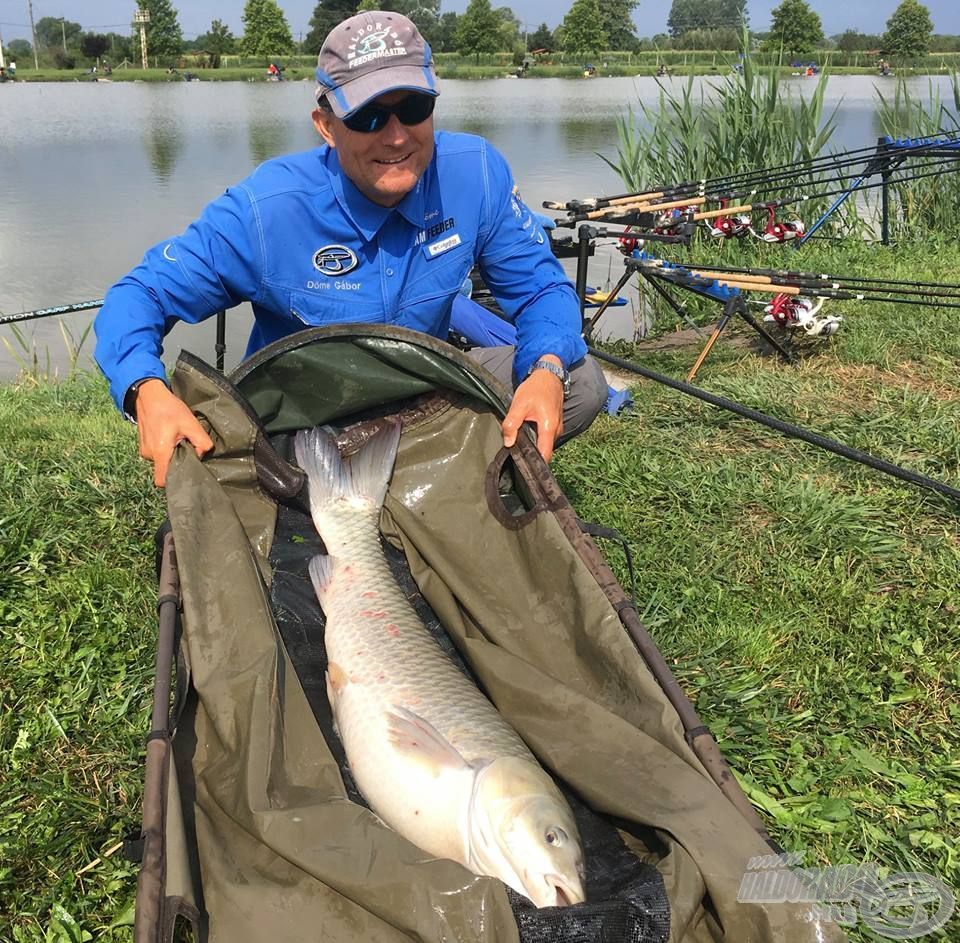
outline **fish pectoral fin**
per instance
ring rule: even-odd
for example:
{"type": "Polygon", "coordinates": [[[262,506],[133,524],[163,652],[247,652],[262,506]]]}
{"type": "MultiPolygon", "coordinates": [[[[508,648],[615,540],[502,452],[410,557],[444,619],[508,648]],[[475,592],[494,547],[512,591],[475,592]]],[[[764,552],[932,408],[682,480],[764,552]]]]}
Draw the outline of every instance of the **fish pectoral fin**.
{"type": "Polygon", "coordinates": [[[312,557],[308,565],[308,571],[317,597],[322,605],[333,574],[333,565],[331,556],[317,554],[312,557]]]}
{"type": "Polygon", "coordinates": [[[438,776],[441,772],[467,769],[469,765],[462,756],[436,728],[421,716],[401,706],[395,706],[387,716],[389,740],[399,752],[424,766],[434,776],[438,776]]]}

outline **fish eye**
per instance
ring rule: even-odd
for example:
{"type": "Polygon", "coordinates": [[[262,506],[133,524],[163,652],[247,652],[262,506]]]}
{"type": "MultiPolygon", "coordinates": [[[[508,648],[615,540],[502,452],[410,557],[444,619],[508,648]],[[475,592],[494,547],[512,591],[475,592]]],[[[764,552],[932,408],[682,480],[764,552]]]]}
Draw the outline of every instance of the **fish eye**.
{"type": "Polygon", "coordinates": [[[544,836],[546,842],[551,845],[558,846],[564,844],[567,840],[567,836],[564,830],[558,827],[551,827],[546,832],[544,836]]]}

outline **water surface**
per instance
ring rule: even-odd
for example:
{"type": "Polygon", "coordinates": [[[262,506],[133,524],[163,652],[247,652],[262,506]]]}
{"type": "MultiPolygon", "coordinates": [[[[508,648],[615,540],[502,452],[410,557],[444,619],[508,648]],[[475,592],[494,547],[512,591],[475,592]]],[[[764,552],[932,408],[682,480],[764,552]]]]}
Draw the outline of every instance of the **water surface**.
{"type": "MultiPolygon", "coordinates": [[[[209,201],[268,157],[314,146],[318,141],[310,119],[313,83],[7,83],[0,86],[0,315],[102,297],[109,285],[137,263],[147,247],[182,230],[209,201]]],[[[523,80],[445,81],[436,114],[438,128],[484,134],[507,156],[526,201],[536,209],[544,199],[560,200],[622,191],[624,185],[598,154],[616,160],[616,117],[640,99],[655,105],[659,89],[651,77],[523,80]]],[[[890,91],[890,81],[865,75],[830,78],[826,108],[839,110],[833,148],[869,147],[877,137],[875,85],[890,91]]],[[[175,329],[165,345],[168,361],[183,347],[213,359],[212,324],[175,329]]],[[[21,326],[30,339],[62,365],[65,349],[56,317],[21,326]]],[[[250,318],[248,305],[230,313],[227,368],[242,356],[250,318]]],[[[610,269],[616,280],[619,265],[604,255],[591,270],[592,281],[605,282],[610,269]]],[[[0,379],[16,374],[17,363],[0,344],[0,379]]],[[[632,317],[621,308],[607,330],[630,333],[632,317]]],[[[88,314],[64,318],[77,335],[90,320],[88,314]]],[[[812,81],[798,78],[787,83],[798,95],[813,87],[812,81]]],[[[916,79],[912,91],[922,98],[928,94],[928,79],[916,79]]],[[[945,93],[947,79],[931,81],[945,93]]],[[[0,336],[11,340],[10,328],[0,328],[0,336]]],[[[714,79],[697,80],[707,88],[714,79]]]]}

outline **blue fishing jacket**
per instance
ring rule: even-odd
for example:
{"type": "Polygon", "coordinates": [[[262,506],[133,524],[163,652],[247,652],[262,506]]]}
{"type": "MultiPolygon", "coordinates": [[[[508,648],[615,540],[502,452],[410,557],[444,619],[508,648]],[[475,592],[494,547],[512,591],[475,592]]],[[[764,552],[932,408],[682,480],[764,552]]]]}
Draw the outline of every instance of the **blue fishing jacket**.
{"type": "Polygon", "coordinates": [[[256,317],[246,354],[305,327],[347,322],[392,323],[446,339],[452,303],[475,262],[502,309],[518,326],[514,375],[521,379],[538,356],[552,352],[568,367],[585,355],[578,301],[536,218],[517,196],[507,161],[486,140],[472,135],[437,132],[434,158],[415,188],[393,209],[369,201],[341,171],[336,150],[326,146],[268,161],[212,203],[182,235],[149,249],[141,263],[111,288],[95,321],[97,363],[109,380],[112,397],[122,410],[125,393],[140,378],[166,376],[160,358],[163,338],[178,320],[194,323],[249,299],[256,317]]]}

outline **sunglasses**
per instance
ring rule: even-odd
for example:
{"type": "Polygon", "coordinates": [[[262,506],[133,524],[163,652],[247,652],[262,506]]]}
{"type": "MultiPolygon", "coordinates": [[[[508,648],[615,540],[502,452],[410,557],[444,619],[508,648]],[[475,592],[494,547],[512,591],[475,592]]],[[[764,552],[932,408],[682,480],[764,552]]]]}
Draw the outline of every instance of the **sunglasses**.
{"type": "Polygon", "coordinates": [[[418,126],[433,114],[436,100],[434,96],[414,93],[405,97],[393,105],[367,104],[342,120],[346,127],[353,131],[363,133],[373,133],[382,130],[388,123],[391,115],[395,115],[404,126],[418,126]]]}

